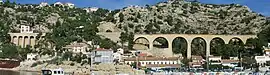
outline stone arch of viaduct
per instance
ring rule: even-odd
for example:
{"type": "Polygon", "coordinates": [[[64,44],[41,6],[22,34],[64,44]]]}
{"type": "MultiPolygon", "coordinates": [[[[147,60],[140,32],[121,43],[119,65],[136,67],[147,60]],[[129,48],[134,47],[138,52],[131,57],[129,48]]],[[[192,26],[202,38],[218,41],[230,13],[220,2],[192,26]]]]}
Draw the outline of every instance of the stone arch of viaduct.
{"type": "Polygon", "coordinates": [[[201,39],[205,40],[206,44],[206,56],[209,56],[210,54],[210,44],[211,40],[216,39],[214,38],[219,38],[223,40],[226,43],[224,44],[228,44],[230,40],[235,38],[239,39],[245,44],[247,40],[247,39],[252,38],[257,38],[257,36],[255,35],[210,35],[206,34],[208,35],[194,34],[151,34],[147,35],[141,34],[137,34],[135,35],[134,36],[134,41],[135,41],[140,38],[144,38],[149,41],[149,50],[153,50],[154,46],[153,48],[153,43],[155,39],[160,37],[165,38],[168,42],[168,46],[167,50],[163,50],[162,53],[166,56],[173,56],[172,47],[173,40],[176,38],[180,38],[178,37],[185,39],[187,43],[187,58],[191,58],[191,44],[193,39],[198,38],[203,38],[201,39]]]}

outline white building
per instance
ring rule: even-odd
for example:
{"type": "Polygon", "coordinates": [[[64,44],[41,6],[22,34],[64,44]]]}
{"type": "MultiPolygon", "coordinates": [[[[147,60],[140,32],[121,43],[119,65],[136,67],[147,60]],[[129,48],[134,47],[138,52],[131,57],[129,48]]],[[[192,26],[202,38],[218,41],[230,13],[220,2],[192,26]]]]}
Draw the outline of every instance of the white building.
{"type": "Polygon", "coordinates": [[[221,59],[222,61],[221,56],[209,56],[209,60],[211,65],[216,65],[221,64],[221,59]]]}
{"type": "Polygon", "coordinates": [[[75,4],[71,3],[67,2],[69,3],[65,3],[64,5],[69,7],[70,8],[74,8],[75,6],[75,4]]]}
{"type": "Polygon", "coordinates": [[[135,57],[133,58],[128,58],[124,59],[125,64],[130,65],[136,62],[140,62],[138,64],[139,67],[154,68],[164,68],[168,67],[175,68],[179,68],[180,66],[180,58],[178,57],[141,57],[135,58],[135,57]]]}
{"type": "Polygon", "coordinates": [[[50,5],[46,2],[41,2],[39,5],[39,7],[43,7],[48,6],[50,5]]]}
{"type": "Polygon", "coordinates": [[[239,60],[239,58],[237,57],[230,57],[230,60],[239,60]]]}
{"type": "Polygon", "coordinates": [[[87,54],[87,52],[91,49],[89,49],[87,44],[85,43],[80,43],[74,42],[69,45],[66,45],[64,48],[71,52],[76,53],[80,53],[87,54]]]}
{"type": "Polygon", "coordinates": [[[93,58],[92,62],[97,64],[100,63],[113,63],[114,58],[113,55],[113,50],[100,48],[98,49],[96,49],[96,50],[92,52],[92,58],[93,56],[92,60],[93,58]]]}
{"type": "Polygon", "coordinates": [[[37,55],[39,54],[34,53],[36,54],[32,53],[28,53],[30,54],[27,54],[27,61],[32,61],[37,59],[37,55]]]}
{"type": "Polygon", "coordinates": [[[84,9],[87,13],[92,12],[94,12],[98,10],[100,8],[94,7],[90,7],[92,8],[84,8],[84,9]]]}
{"type": "Polygon", "coordinates": [[[33,31],[30,27],[30,26],[21,25],[21,27],[20,32],[23,33],[33,33],[33,31]]]}
{"type": "Polygon", "coordinates": [[[260,64],[261,65],[267,64],[265,63],[268,61],[270,61],[270,56],[255,56],[256,63],[260,64]]]}
{"type": "Polygon", "coordinates": [[[200,56],[193,56],[191,57],[192,61],[193,62],[189,62],[189,66],[195,68],[203,67],[201,66],[203,65],[205,60],[200,56]]]}
{"type": "Polygon", "coordinates": [[[124,54],[124,49],[120,48],[116,50],[118,51],[117,52],[121,54],[124,54]]]}
{"type": "Polygon", "coordinates": [[[267,61],[270,61],[270,43],[268,43],[267,47],[263,46],[264,50],[264,55],[262,56],[255,56],[256,63],[260,64],[261,65],[265,65],[267,61]]]}
{"type": "Polygon", "coordinates": [[[122,60],[122,55],[123,54],[117,52],[113,53],[113,60],[119,62],[123,61],[122,60]]]}
{"type": "Polygon", "coordinates": [[[125,51],[121,48],[117,49],[117,50],[114,54],[113,52],[113,57],[115,61],[122,62],[123,60],[122,59],[124,52],[125,51]]]}
{"type": "Polygon", "coordinates": [[[57,2],[53,4],[55,5],[53,6],[63,6],[63,3],[59,2],[57,2]]]}
{"type": "Polygon", "coordinates": [[[270,44],[269,42],[267,47],[263,46],[264,50],[264,56],[270,56],[270,44]]]}
{"type": "Polygon", "coordinates": [[[221,60],[223,66],[235,67],[238,66],[239,61],[237,60],[221,60]]]}

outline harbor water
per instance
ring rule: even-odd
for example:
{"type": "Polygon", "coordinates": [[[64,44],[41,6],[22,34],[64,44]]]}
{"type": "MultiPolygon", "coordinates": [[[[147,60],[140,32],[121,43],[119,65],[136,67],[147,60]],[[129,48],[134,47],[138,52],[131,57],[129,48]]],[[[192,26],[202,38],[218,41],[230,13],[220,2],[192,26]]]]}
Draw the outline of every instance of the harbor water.
{"type": "Polygon", "coordinates": [[[4,70],[0,70],[0,75],[41,75],[39,73],[35,72],[30,72],[20,71],[16,71],[4,70]]]}

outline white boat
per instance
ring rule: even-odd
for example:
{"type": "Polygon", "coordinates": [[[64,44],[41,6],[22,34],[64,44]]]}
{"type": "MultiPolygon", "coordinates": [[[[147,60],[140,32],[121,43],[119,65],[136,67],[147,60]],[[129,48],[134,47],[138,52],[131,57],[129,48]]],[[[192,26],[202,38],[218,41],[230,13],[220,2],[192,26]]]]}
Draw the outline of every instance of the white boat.
{"type": "Polygon", "coordinates": [[[65,74],[63,69],[59,68],[60,69],[46,69],[42,70],[42,75],[64,75],[65,74]]]}

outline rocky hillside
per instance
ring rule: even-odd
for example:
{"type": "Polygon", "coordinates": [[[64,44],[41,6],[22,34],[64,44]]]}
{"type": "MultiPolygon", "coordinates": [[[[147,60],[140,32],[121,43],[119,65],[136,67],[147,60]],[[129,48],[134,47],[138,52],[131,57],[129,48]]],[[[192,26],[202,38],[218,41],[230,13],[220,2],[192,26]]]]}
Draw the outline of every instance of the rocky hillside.
{"type": "Polygon", "coordinates": [[[108,26],[114,26],[113,30],[117,30],[142,34],[170,33],[174,33],[197,34],[256,34],[260,32],[264,27],[269,25],[265,17],[261,15],[251,11],[247,6],[243,6],[238,4],[220,5],[208,4],[204,4],[197,2],[189,2],[180,0],[176,0],[157,4],[152,6],[146,5],[146,7],[140,7],[136,6],[124,8],[119,12],[114,15],[114,21],[110,21],[114,24],[108,24],[108,26]]]}
{"type": "Polygon", "coordinates": [[[96,41],[100,41],[102,39],[96,34],[98,31],[98,26],[101,21],[106,20],[106,15],[108,15],[109,11],[110,10],[102,9],[98,9],[97,11],[93,12],[87,12],[82,8],[70,7],[63,5],[56,5],[58,6],[51,5],[43,6],[32,4],[21,5],[21,4],[12,3],[7,0],[7,1],[2,4],[0,2],[0,30],[1,28],[0,35],[0,46],[2,42],[6,43],[10,42],[6,39],[10,39],[8,33],[9,32],[19,32],[20,30],[20,26],[23,25],[30,26],[35,33],[47,33],[45,37],[46,40],[42,43],[39,45],[44,45],[45,42],[54,42],[54,43],[58,49],[72,42],[77,41],[92,41],[94,38],[96,41]]]}
{"type": "MultiPolygon", "coordinates": [[[[57,21],[62,24],[62,23],[69,22],[71,20],[86,20],[90,22],[94,22],[96,20],[100,20],[100,18],[98,15],[94,15],[89,13],[86,13],[83,9],[79,8],[71,8],[63,6],[47,6],[41,7],[38,5],[22,5],[11,3],[5,3],[1,5],[0,6],[0,10],[1,14],[0,15],[0,20],[10,22],[9,25],[11,28],[11,32],[18,32],[20,25],[24,25],[31,26],[35,32],[52,32],[52,30],[55,26],[57,22],[57,21]]],[[[88,23],[83,23],[86,24],[88,23]]]]}

